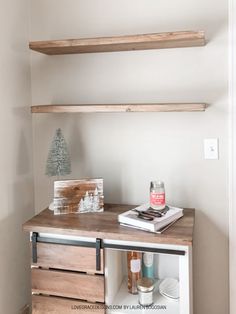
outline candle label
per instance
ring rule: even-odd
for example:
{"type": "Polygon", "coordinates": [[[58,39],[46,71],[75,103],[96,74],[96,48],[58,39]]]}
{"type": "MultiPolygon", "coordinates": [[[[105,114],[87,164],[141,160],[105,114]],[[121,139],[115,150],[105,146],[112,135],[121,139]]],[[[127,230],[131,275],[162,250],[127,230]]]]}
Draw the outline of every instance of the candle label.
{"type": "Polygon", "coordinates": [[[149,292],[145,292],[147,293],[139,292],[139,300],[140,304],[144,306],[148,306],[152,304],[153,302],[153,291],[149,292]]]}
{"type": "Polygon", "coordinates": [[[165,193],[159,193],[151,192],[150,195],[150,203],[153,205],[165,205],[165,193]]]}
{"type": "Polygon", "coordinates": [[[136,273],[140,272],[141,268],[141,260],[139,259],[132,259],[130,263],[131,263],[130,266],[131,272],[136,273]]]}

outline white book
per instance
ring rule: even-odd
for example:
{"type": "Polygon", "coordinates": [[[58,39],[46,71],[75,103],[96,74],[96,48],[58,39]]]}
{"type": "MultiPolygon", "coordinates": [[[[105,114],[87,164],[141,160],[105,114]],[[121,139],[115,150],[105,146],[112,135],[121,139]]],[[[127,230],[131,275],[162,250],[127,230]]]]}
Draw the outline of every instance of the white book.
{"type": "Polygon", "coordinates": [[[135,229],[144,231],[153,233],[157,234],[161,234],[162,233],[172,226],[178,219],[171,222],[171,223],[165,226],[157,231],[151,231],[148,229],[142,228],[135,226],[127,224],[121,223],[119,224],[122,226],[123,226],[135,229]]]}
{"type": "Polygon", "coordinates": [[[137,211],[145,211],[149,209],[150,207],[149,203],[137,207],[132,210],[127,211],[119,215],[118,216],[118,221],[122,224],[127,224],[133,226],[134,226],[155,232],[170,224],[171,222],[176,220],[182,217],[183,215],[183,210],[184,209],[175,207],[169,206],[169,210],[166,213],[166,214],[161,217],[155,218],[151,221],[145,220],[139,217],[137,211]]]}

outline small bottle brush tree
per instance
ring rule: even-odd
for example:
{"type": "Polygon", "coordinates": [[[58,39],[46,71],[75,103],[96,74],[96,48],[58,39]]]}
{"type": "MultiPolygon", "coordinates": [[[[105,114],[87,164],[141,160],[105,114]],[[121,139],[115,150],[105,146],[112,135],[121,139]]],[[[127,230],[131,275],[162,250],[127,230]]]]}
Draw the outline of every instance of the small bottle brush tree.
{"type": "MultiPolygon", "coordinates": [[[[62,176],[67,175],[71,173],[71,166],[70,157],[65,139],[60,128],[56,130],[56,133],[53,139],[50,147],[46,164],[46,172],[45,170],[46,175],[51,176],[49,177],[56,176],[58,180],[60,176],[62,176]]],[[[54,210],[54,202],[52,202],[49,206],[49,210],[54,210]]]]}
{"type": "Polygon", "coordinates": [[[56,130],[56,133],[52,141],[49,151],[46,166],[46,175],[51,176],[56,176],[58,177],[67,175],[71,173],[71,166],[70,157],[65,139],[60,128],[56,130]]]}

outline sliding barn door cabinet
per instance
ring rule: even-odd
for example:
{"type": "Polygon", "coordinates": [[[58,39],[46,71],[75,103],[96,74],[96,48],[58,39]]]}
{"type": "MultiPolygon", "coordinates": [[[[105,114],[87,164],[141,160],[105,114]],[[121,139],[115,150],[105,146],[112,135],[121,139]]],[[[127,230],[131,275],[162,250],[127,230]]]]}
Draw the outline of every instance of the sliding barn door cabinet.
{"type": "Polygon", "coordinates": [[[192,251],[194,216],[194,209],[184,209],[184,216],[162,234],[155,234],[120,226],[117,220],[118,214],[134,207],[129,205],[106,205],[103,213],[74,214],[64,215],[55,215],[47,208],[24,224],[23,229],[30,233],[31,265],[32,291],[32,314],[38,314],[53,313],[58,314],[93,313],[122,314],[137,313],[193,314],[192,305],[192,251]],[[127,284],[127,251],[154,252],[155,275],[156,279],[154,295],[154,303],[152,308],[140,309],[138,301],[138,296],[128,293],[127,284]],[[173,277],[179,279],[180,287],[180,302],[171,301],[160,295],[158,291],[158,286],[162,279],[168,277],[173,277]]]}

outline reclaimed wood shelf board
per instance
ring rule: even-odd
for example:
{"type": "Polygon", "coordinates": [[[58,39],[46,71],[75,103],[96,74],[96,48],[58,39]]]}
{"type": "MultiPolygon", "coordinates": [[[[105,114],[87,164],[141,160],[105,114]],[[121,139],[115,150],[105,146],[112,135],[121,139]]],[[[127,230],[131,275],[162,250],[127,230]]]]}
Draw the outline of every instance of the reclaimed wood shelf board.
{"type": "Polygon", "coordinates": [[[29,48],[35,51],[49,55],[56,55],[71,54],[86,53],[109,52],[121,51],[142,50],[153,49],[176,48],[186,47],[203,46],[205,45],[205,35],[204,31],[179,31],[177,32],[154,33],[148,34],[130,35],[109,37],[87,38],[43,41],[33,41],[29,43],[29,48]]]}
{"type": "Polygon", "coordinates": [[[152,104],[110,104],[104,105],[100,104],[94,105],[50,105],[37,105],[31,107],[31,112],[34,113],[103,113],[136,112],[192,112],[205,111],[207,105],[203,103],[162,103],[156,104],[158,103],[152,104]]]}

